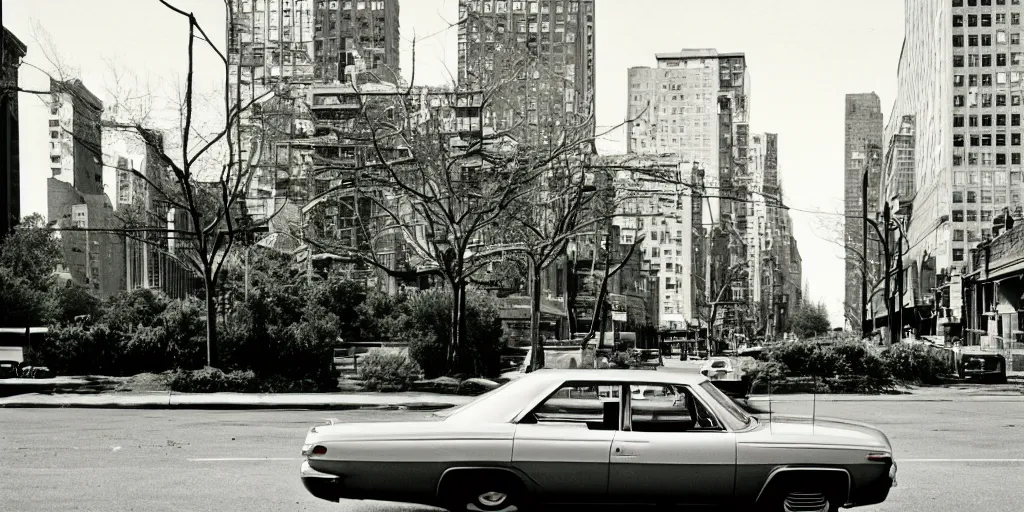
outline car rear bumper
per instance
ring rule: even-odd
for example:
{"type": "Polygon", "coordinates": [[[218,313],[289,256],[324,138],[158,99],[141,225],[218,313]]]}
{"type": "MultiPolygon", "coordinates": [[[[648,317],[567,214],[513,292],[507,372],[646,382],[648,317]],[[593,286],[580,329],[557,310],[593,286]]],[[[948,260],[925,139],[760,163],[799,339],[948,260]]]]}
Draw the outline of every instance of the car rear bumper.
{"type": "Polygon", "coordinates": [[[300,476],[303,484],[309,493],[316,497],[327,501],[338,502],[342,496],[342,492],[341,479],[337,476],[324,473],[317,471],[310,467],[308,461],[303,461],[300,467],[300,476]]]}
{"type": "Polygon", "coordinates": [[[892,488],[897,486],[897,466],[894,462],[888,470],[887,475],[874,481],[867,485],[858,488],[853,499],[853,506],[861,506],[878,504],[884,502],[887,498],[892,488]]]}

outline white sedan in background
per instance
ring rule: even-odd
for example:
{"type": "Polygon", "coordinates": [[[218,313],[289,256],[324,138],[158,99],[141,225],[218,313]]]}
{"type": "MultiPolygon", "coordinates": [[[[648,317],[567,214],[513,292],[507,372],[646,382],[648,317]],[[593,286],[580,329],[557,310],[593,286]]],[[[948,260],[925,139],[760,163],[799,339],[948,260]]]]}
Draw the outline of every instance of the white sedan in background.
{"type": "Polygon", "coordinates": [[[738,380],[739,378],[729,358],[721,357],[712,357],[701,366],[700,373],[712,380],[738,380]]]}

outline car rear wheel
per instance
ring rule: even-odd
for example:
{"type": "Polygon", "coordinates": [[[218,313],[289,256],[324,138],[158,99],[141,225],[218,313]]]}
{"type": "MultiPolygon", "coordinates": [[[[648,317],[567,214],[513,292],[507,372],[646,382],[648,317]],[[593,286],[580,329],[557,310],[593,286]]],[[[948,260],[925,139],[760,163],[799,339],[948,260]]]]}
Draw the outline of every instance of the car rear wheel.
{"type": "Polygon", "coordinates": [[[449,496],[447,509],[452,512],[523,512],[525,508],[524,498],[525,494],[520,483],[509,477],[475,479],[449,496]]]}

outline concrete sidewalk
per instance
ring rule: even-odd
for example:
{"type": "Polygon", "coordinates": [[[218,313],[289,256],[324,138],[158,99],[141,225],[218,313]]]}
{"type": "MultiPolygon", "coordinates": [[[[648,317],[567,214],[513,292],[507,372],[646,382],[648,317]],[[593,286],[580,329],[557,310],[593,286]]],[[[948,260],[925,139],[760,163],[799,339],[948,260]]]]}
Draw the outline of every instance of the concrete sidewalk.
{"type": "Polygon", "coordinates": [[[23,394],[0,399],[0,408],[123,408],[148,409],[341,409],[439,410],[467,403],[475,397],[421,393],[361,393],[277,394],[214,393],[200,394],[165,392],[151,393],[51,394],[23,394]]]}

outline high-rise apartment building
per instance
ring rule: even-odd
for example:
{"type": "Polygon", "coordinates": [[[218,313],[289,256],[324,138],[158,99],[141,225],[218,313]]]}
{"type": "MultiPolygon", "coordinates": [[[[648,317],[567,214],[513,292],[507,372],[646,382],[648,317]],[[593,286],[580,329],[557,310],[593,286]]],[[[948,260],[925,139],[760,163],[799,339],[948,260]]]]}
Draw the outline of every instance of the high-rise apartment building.
{"type": "Polygon", "coordinates": [[[644,235],[640,248],[642,259],[656,274],[658,295],[656,302],[660,329],[683,330],[699,320],[698,301],[702,291],[700,285],[702,275],[693,271],[703,267],[699,261],[701,239],[699,226],[694,230],[695,222],[699,224],[701,217],[701,202],[695,202],[687,187],[681,184],[699,179],[699,167],[695,169],[692,162],[685,162],[674,156],[642,155],[603,155],[594,164],[599,167],[645,169],[645,173],[620,170],[611,170],[616,189],[632,191],[629,198],[618,205],[619,210],[612,222],[618,229],[620,239],[615,242],[628,246],[644,235]]]}
{"type": "Polygon", "coordinates": [[[102,140],[101,119],[104,104],[79,79],[60,81],[51,79],[50,84],[51,95],[47,103],[50,110],[49,129],[51,177],[70,185],[80,192],[87,194],[103,194],[102,140]]]}
{"type": "MultiPolygon", "coordinates": [[[[720,192],[732,186],[733,176],[746,174],[749,115],[748,97],[750,92],[745,56],[741,53],[719,53],[713,49],[694,49],[672,54],[657,54],[657,68],[635,67],[629,69],[628,102],[627,147],[629,152],[647,154],[677,154],[683,161],[699,162],[706,172],[706,185],[709,190],[720,192]]],[[[734,220],[731,206],[717,197],[709,199],[710,209],[706,212],[704,222],[708,224],[734,220]]],[[[708,195],[727,196],[726,192],[708,195]]]]}
{"type": "Polygon", "coordinates": [[[396,83],[400,80],[399,57],[399,0],[317,0],[313,13],[314,25],[314,74],[318,81],[326,82],[343,81],[342,76],[352,51],[363,61],[367,72],[374,74],[379,80],[396,83]]]}
{"type": "MultiPolygon", "coordinates": [[[[0,183],[0,239],[7,234],[20,220],[20,146],[18,93],[13,89],[0,92],[0,131],[0,183]]],[[[27,51],[27,46],[5,28],[3,28],[2,60],[0,60],[0,79],[5,84],[11,84],[16,88],[18,84],[18,72],[21,62],[27,51]]]]}
{"type": "MultiPolygon", "coordinates": [[[[228,90],[232,103],[237,102],[245,108],[238,119],[242,142],[235,157],[240,160],[244,173],[253,173],[246,196],[247,212],[258,220],[268,218],[275,210],[275,173],[264,166],[263,144],[251,144],[254,137],[263,142],[284,138],[290,133],[292,120],[287,115],[294,108],[277,108],[283,105],[290,107],[293,100],[306,94],[303,87],[314,82],[314,0],[231,0],[231,7],[235,15],[231,25],[227,29],[230,86],[228,90]],[[256,155],[250,153],[254,147],[259,151],[256,155]]],[[[327,10],[331,4],[323,2],[327,10]]]]}
{"type": "MultiPolygon", "coordinates": [[[[149,137],[156,142],[155,147],[145,143],[136,132],[104,127],[103,159],[110,178],[104,180],[114,184],[108,188],[108,196],[120,219],[141,224],[153,229],[169,227],[178,217],[180,224],[183,213],[187,221],[187,213],[170,207],[155,187],[173,186],[160,157],[163,143],[163,134],[150,130],[149,137]]],[[[125,289],[129,291],[140,289],[158,290],[173,298],[183,298],[194,290],[194,277],[191,271],[169,253],[169,232],[153,231],[123,237],[125,289]]],[[[116,123],[112,116],[109,121],[116,123]]]]}
{"type": "Polygon", "coordinates": [[[460,18],[458,50],[458,86],[463,89],[487,89],[499,82],[508,82],[490,103],[485,124],[499,130],[513,129],[512,136],[522,143],[547,145],[556,142],[561,130],[581,124],[593,115],[595,96],[595,0],[459,0],[460,18]]]}
{"type": "MultiPolygon", "coordinates": [[[[864,232],[863,227],[864,201],[868,202],[867,207],[869,219],[879,210],[878,203],[882,167],[883,116],[878,94],[872,93],[846,94],[845,103],[844,199],[845,295],[844,302],[845,316],[852,329],[859,330],[862,324],[862,286],[865,275],[873,276],[873,264],[877,259],[877,252],[872,241],[877,244],[877,237],[868,232],[868,248],[864,247],[864,232]],[[863,190],[864,173],[868,173],[868,189],[866,197],[863,190]]],[[[868,282],[869,288],[873,286],[874,282],[868,282]]]]}
{"type": "MultiPolygon", "coordinates": [[[[718,289],[728,287],[739,293],[729,276],[736,267],[746,261],[748,257],[742,234],[747,228],[746,204],[721,197],[737,197],[739,184],[748,175],[749,113],[749,76],[745,56],[741,53],[720,53],[714,49],[685,49],[677,53],[656,55],[657,67],[634,67],[629,70],[627,144],[628,152],[646,154],[674,154],[684,161],[695,162],[704,169],[706,193],[702,225],[710,227],[705,254],[710,265],[703,281],[707,298],[718,299],[718,289]]],[[[722,300],[730,304],[718,309],[728,321],[735,319],[734,297],[728,292],[722,295],[722,300]]]]}

